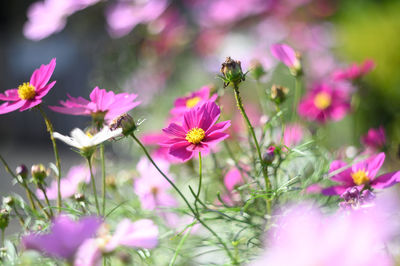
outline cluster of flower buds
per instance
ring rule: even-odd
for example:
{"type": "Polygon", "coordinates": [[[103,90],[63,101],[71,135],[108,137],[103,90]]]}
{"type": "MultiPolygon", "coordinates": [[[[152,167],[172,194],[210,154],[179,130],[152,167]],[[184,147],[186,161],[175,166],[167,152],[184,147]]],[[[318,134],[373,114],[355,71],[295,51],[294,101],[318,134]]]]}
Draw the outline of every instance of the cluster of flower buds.
{"type": "Polygon", "coordinates": [[[241,81],[245,81],[245,76],[247,75],[243,73],[241,66],[241,62],[236,60],[234,60],[230,57],[227,57],[225,61],[222,65],[220,71],[222,75],[223,76],[219,76],[223,79],[224,83],[224,87],[226,87],[230,84],[231,84],[236,87],[238,86],[238,85],[241,81]]]}
{"type": "Polygon", "coordinates": [[[340,197],[345,201],[339,203],[339,207],[344,210],[351,210],[351,209],[355,210],[368,207],[373,206],[373,202],[375,198],[375,194],[373,193],[369,190],[363,190],[361,193],[359,190],[356,186],[348,188],[340,197]]]}
{"type": "Polygon", "coordinates": [[[274,84],[271,88],[270,96],[271,100],[275,102],[277,104],[282,104],[286,99],[289,92],[289,89],[286,87],[274,84]]]}

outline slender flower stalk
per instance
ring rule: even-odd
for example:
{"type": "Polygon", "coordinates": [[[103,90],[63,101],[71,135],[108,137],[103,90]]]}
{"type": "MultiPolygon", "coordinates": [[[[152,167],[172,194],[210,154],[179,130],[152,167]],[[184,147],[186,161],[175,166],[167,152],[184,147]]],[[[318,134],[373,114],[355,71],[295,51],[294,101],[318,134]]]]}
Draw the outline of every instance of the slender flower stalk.
{"type": "Polygon", "coordinates": [[[292,116],[293,123],[297,116],[297,107],[299,103],[302,87],[302,82],[301,77],[302,76],[299,75],[295,76],[295,86],[293,103],[292,116]]]}
{"type": "Polygon", "coordinates": [[[45,201],[49,208],[49,212],[51,217],[53,217],[54,216],[51,205],[48,198],[45,188],[44,188],[40,183],[39,188],[43,193],[45,200],[45,201]]]}
{"type": "Polygon", "coordinates": [[[93,192],[95,200],[96,209],[97,211],[97,215],[101,216],[100,215],[100,209],[98,200],[97,195],[95,180],[92,169],[91,156],[87,156],[89,157],[86,157],[88,164],[89,167],[91,180],[93,192]]]}
{"type": "Polygon", "coordinates": [[[54,136],[54,132],[52,123],[51,123],[46,114],[43,110],[39,104],[37,108],[43,117],[45,121],[47,129],[47,130],[50,134],[50,138],[52,142],[55,157],[57,170],[57,203],[58,211],[60,214],[62,206],[61,189],[61,166],[60,159],[56,143],[54,136]]]}
{"type": "Polygon", "coordinates": [[[199,181],[198,190],[196,195],[195,204],[196,211],[198,212],[197,204],[201,190],[202,180],[202,161],[201,152],[199,152],[199,181]]]}
{"type": "Polygon", "coordinates": [[[131,135],[132,137],[135,141],[141,148],[149,160],[158,171],[168,182],[175,190],[183,200],[199,223],[203,225],[210,233],[214,235],[220,244],[222,245],[231,261],[233,265],[238,265],[238,263],[225,243],[217,234],[217,233],[210,228],[202,219],[201,221],[199,214],[195,211],[186,198],[179,189],[160,169],[154,161],[150,155],[147,150],[138,138],[132,133],[131,135]]]}
{"type": "Polygon", "coordinates": [[[103,215],[105,215],[106,201],[106,172],[105,163],[104,148],[104,144],[101,144],[100,147],[100,154],[102,173],[102,211],[103,215]]]}

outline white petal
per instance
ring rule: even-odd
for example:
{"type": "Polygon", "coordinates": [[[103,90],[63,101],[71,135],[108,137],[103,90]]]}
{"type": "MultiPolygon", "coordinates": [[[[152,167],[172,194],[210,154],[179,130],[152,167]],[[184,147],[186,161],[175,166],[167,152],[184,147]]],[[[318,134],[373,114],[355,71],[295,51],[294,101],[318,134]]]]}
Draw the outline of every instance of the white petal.
{"type": "Polygon", "coordinates": [[[62,141],[71,146],[75,147],[79,149],[83,147],[71,137],[62,135],[56,132],[54,132],[53,135],[53,137],[62,141]]]}

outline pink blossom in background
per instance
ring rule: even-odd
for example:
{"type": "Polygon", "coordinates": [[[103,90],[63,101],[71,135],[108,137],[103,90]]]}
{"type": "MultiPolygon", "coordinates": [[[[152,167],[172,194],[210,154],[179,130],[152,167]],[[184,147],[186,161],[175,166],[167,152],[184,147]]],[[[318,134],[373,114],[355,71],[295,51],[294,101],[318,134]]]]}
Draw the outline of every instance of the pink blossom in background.
{"type": "Polygon", "coordinates": [[[296,69],[300,69],[301,67],[300,62],[296,54],[295,50],[291,47],[285,44],[273,44],[275,45],[271,45],[270,50],[272,55],[277,59],[283,63],[290,68],[296,69]]]}
{"type": "Polygon", "coordinates": [[[333,72],[332,77],[335,80],[343,80],[345,79],[350,80],[354,80],[359,78],[369,73],[375,66],[375,64],[373,60],[365,60],[361,65],[353,64],[347,68],[345,69],[340,69],[333,72]]]}
{"type": "Polygon", "coordinates": [[[384,266],[394,265],[392,259],[386,252],[385,243],[394,237],[395,227],[391,215],[396,211],[378,206],[369,208],[362,212],[339,212],[332,215],[325,215],[317,208],[309,204],[302,203],[291,207],[279,215],[276,225],[267,236],[265,240],[268,246],[258,259],[248,265],[255,266],[273,265],[278,266],[307,266],[314,265],[335,266],[339,265],[344,266],[373,266],[377,265],[384,266]]]}
{"type": "MultiPolygon", "coordinates": [[[[69,171],[65,177],[61,179],[60,189],[62,198],[67,198],[73,196],[78,190],[80,183],[90,183],[90,172],[88,168],[84,165],[79,165],[77,166],[73,166],[69,171]]],[[[49,200],[56,200],[58,195],[57,180],[52,181],[50,186],[46,188],[46,194],[49,200]]],[[[36,192],[37,197],[42,200],[45,199],[42,191],[38,189],[36,192]]]]}
{"type": "Polygon", "coordinates": [[[386,136],[384,128],[381,125],[380,127],[376,129],[372,128],[368,130],[367,134],[366,134],[361,137],[361,141],[364,146],[372,151],[377,151],[383,149],[386,144],[386,136]]]}
{"type": "Polygon", "coordinates": [[[95,217],[82,217],[79,221],[75,221],[65,215],[60,215],[52,221],[49,233],[30,233],[22,237],[22,245],[25,250],[36,250],[48,256],[65,259],[72,262],[79,248],[84,241],[94,236],[102,222],[101,218],[95,217]]]}
{"type": "Polygon", "coordinates": [[[313,184],[309,186],[305,189],[305,193],[308,194],[319,194],[321,193],[323,189],[321,185],[319,184],[313,184]]]}
{"type": "Polygon", "coordinates": [[[179,125],[175,123],[171,123],[168,127],[163,129],[164,132],[172,138],[162,144],[169,148],[169,153],[182,161],[190,160],[196,153],[203,152],[209,152],[211,148],[221,141],[227,138],[229,135],[223,132],[230,127],[230,121],[226,121],[217,123],[220,115],[220,108],[213,102],[208,102],[200,106],[193,108],[184,114],[183,124],[179,125]]]}
{"type": "Polygon", "coordinates": [[[303,135],[304,135],[302,126],[298,124],[292,123],[294,124],[287,124],[284,131],[283,138],[283,144],[288,147],[294,147],[298,145],[303,139],[303,135]]]}
{"type": "MultiPolygon", "coordinates": [[[[332,176],[331,180],[341,184],[325,188],[322,192],[323,195],[340,195],[345,192],[347,188],[356,186],[360,188],[360,189],[366,186],[376,189],[383,189],[394,185],[400,181],[400,171],[397,171],[377,176],[378,173],[385,160],[385,156],[384,152],[374,155],[360,162],[356,163],[349,167],[332,176]]],[[[340,169],[348,166],[349,165],[345,162],[338,160],[331,162],[329,173],[335,172],[340,169]]]]}
{"type": "Polygon", "coordinates": [[[303,117],[309,120],[324,123],[329,120],[337,121],[342,119],[350,110],[350,98],[348,92],[331,84],[326,83],[322,82],[315,85],[306,95],[301,101],[298,107],[298,113],[303,117]]]}
{"type": "Polygon", "coordinates": [[[68,95],[69,99],[65,101],[60,101],[61,106],[48,106],[51,110],[65,114],[90,116],[103,115],[105,120],[109,121],[116,117],[129,111],[141,103],[137,101],[133,101],[137,98],[137,94],[122,93],[116,94],[112,91],[108,91],[95,87],[90,96],[90,101],[80,97],[75,98],[68,95]]]}
{"type": "Polygon", "coordinates": [[[163,133],[148,133],[143,135],[142,135],[140,139],[143,144],[146,145],[156,146],[157,148],[153,151],[152,155],[159,158],[169,162],[170,164],[181,162],[175,157],[170,155],[169,152],[169,148],[161,145],[159,144],[168,140],[170,138],[163,133]]]}
{"type": "Polygon", "coordinates": [[[29,82],[26,82],[19,86],[18,89],[13,89],[7,90],[2,94],[0,94],[0,101],[7,101],[0,105],[0,114],[5,114],[17,110],[24,111],[32,108],[38,105],[42,102],[42,98],[47,95],[47,94],[57,81],[55,81],[48,83],[54,71],[56,64],[56,60],[57,59],[53,58],[48,65],[41,65],[40,68],[35,70],[32,75],[29,82]]]}
{"type": "Polygon", "coordinates": [[[117,1],[117,3],[111,6],[106,12],[106,16],[108,27],[109,32],[112,37],[119,38],[126,35],[131,31],[139,24],[144,23],[148,23],[158,18],[165,10],[168,6],[168,0],[159,0],[137,1],[117,1]]]}
{"type": "Polygon", "coordinates": [[[170,112],[173,116],[178,117],[182,116],[185,112],[197,106],[201,106],[202,105],[208,101],[210,101],[214,102],[216,99],[218,95],[216,94],[210,95],[210,90],[212,89],[208,86],[204,86],[199,90],[191,93],[187,96],[179,98],[175,100],[173,109],[170,112]]]}
{"type": "Polygon", "coordinates": [[[96,238],[87,239],[80,247],[74,261],[74,266],[94,266],[101,262],[102,254],[105,253],[109,253],[121,246],[133,248],[142,248],[151,249],[156,247],[158,243],[158,236],[159,232],[157,227],[151,220],[145,219],[139,220],[135,222],[132,222],[128,219],[123,219],[117,226],[115,232],[111,235],[106,225],[103,225],[98,232],[96,238]]]}
{"type": "Polygon", "coordinates": [[[228,171],[224,178],[224,184],[228,191],[231,192],[236,188],[234,187],[244,184],[244,181],[242,177],[241,173],[238,168],[234,167],[228,171]]]}

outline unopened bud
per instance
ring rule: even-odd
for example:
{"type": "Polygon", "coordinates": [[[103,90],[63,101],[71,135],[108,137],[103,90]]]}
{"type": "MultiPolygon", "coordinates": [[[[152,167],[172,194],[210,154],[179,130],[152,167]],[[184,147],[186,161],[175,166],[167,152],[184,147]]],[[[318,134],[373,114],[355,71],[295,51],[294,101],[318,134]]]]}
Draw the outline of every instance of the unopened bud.
{"type": "Polygon", "coordinates": [[[270,146],[267,150],[263,155],[263,161],[268,165],[272,164],[272,163],[275,158],[275,148],[274,146],[270,146]]]}
{"type": "Polygon", "coordinates": [[[33,165],[31,169],[31,173],[34,183],[39,185],[44,183],[44,180],[48,175],[47,169],[45,168],[43,164],[36,164],[38,165],[33,165]]]}
{"type": "Polygon", "coordinates": [[[119,252],[117,255],[117,256],[121,262],[125,265],[130,265],[132,262],[131,255],[129,253],[125,252],[119,252]]]}
{"type": "Polygon", "coordinates": [[[28,174],[28,170],[26,166],[23,164],[19,165],[16,169],[16,175],[20,176],[22,179],[26,179],[28,174]]]}
{"type": "Polygon", "coordinates": [[[74,195],[74,199],[79,202],[84,202],[85,200],[85,196],[83,194],[79,193],[75,193],[74,195]]]}
{"type": "Polygon", "coordinates": [[[7,209],[3,208],[0,211],[0,229],[3,230],[8,226],[9,222],[9,211],[7,209]]]}
{"type": "Polygon", "coordinates": [[[111,123],[110,124],[110,128],[111,130],[115,130],[119,128],[122,128],[122,134],[126,136],[131,135],[137,128],[137,126],[133,118],[129,115],[125,113],[113,119],[111,123]]]}
{"type": "Polygon", "coordinates": [[[266,73],[262,65],[259,61],[255,59],[251,63],[251,69],[252,69],[251,73],[254,78],[254,79],[258,80],[263,76],[266,74],[266,73]]]}
{"type": "Polygon", "coordinates": [[[280,104],[284,102],[289,92],[289,89],[286,87],[274,84],[271,88],[270,98],[277,104],[280,104]]]}
{"type": "Polygon", "coordinates": [[[3,205],[10,207],[14,207],[13,206],[15,202],[13,197],[11,196],[6,196],[8,197],[3,197],[3,205]]]}
{"type": "Polygon", "coordinates": [[[224,87],[226,87],[231,83],[235,86],[237,86],[240,82],[245,80],[245,74],[243,74],[240,61],[236,61],[231,58],[232,57],[227,57],[224,63],[222,63],[221,69],[220,71],[223,76],[224,83],[224,87]]]}
{"type": "Polygon", "coordinates": [[[111,188],[114,189],[116,188],[116,178],[113,176],[110,176],[106,177],[106,185],[111,188]]]}

